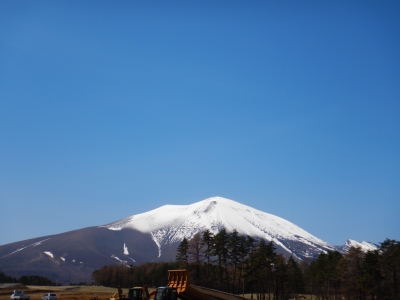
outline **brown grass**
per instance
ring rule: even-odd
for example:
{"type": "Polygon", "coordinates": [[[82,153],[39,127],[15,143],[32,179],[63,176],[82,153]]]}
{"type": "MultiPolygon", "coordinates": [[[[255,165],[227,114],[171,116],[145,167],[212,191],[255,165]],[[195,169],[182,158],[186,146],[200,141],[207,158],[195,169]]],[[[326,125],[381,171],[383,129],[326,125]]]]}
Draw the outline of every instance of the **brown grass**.
{"type": "MultiPolygon", "coordinates": [[[[111,296],[117,292],[117,289],[100,286],[59,286],[55,287],[49,286],[27,286],[27,289],[23,290],[25,295],[30,296],[30,300],[42,300],[42,296],[46,293],[57,293],[57,300],[87,300],[96,298],[102,300],[109,300],[111,296]]],[[[0,300],[10,300],[12,290],[0,291],[0,300]]],[[[123,289],[123,294],[127,294],[129,289],[123,289]]]]}
{"type": "MultiPolygon", "coordinates": [[[[27,286],[27,289],[23,290],[25,295],[30,296],[30,300],[42,300],[42,296],[46,293],[56,293],[58,300],[88,300],[97,298],[99,300],[110,300],[110,297],[118,292],[116,288],[112,288],[100,286],[59,286],[55,287],[47,286],[27,286]]],[[[0,300],[10,300],[10,296],[13,290],[0,290],[0,300]]],[[[251,299],[251,294],[247,294],[243,296],[248,299],[251,299]]],[[[123,294],[128,295],[128,289],[123,289],[123,294]]],[[[306,300],[311,299],[309,295],[305,297],[306,300]]],[[[149,293],[155,289],[153,288],[149,288],[149,293]]],[[[256,295],[253,295],[255,300],[257,299],[256,295]]]]}

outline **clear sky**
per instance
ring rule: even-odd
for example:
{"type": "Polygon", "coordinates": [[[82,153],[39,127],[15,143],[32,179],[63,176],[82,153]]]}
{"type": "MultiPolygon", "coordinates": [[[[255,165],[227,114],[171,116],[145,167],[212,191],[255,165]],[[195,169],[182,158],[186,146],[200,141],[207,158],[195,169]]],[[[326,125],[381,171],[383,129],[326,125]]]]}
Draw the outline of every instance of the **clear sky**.
{"type": "Polygon", "coordinates": [[[388,238],[400,240],[400,1],[16,1],[2,0],[0,7],[0,245],[31,238],[105,224],[167,204],[186,205],[214,196],[222,196],[289,220],[319,238],[334,245],[343,245],[348,238],[379,243],[388,238]]]}

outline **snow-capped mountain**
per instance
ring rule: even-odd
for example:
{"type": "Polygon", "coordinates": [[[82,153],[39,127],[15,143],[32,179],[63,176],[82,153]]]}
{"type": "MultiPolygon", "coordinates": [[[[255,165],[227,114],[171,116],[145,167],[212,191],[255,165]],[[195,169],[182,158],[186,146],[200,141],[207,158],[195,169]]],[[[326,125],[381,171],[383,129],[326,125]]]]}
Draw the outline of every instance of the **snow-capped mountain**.
{"type": "Polygon", "coordinates": [[[312,235],[289,221],[228,199],[220,197],[212,197],[190,205],[166,205],[145,213],[132,216],[104,226],[111,230],[118,231],[124,229],[131,229],[150,234],[159,251],[159,257],[163,256],[163,246],[181,242],[184,238],[191,239],[194,234],[208,230],[216,234],[223,226],[229,233],[235,229],[241,234],[273,242],[284,253],[301,259],[307,257],[314,257],[322,251],[334,250],[334,247],[312,235]]]}
{"type": "Polygon", "coordinates": [[[349,251],[351,247],[358,248],[362,248],[360,249],[364,252],[377,250],[379,247],[379,246],[373,243],[364,241],[360,242],[350,239],[348,239],[344,245],[336,247],[338,251],[344,253],[349,251]]]}
{"type": "Polygon", "coordinates": [[[145,213],[137,214],[109,224],[90,227],[48,236],[44,236],[0,246],[0,270],[10,276],[19,277],[23,275],[42,275],[64,284],[72,282],[90,281],[92,272],[106,265],[117,264],[137,264],[153,261],[171,261],[175,259],[177,247],[184,237],[190,239],[194,234],[203,232],[207,229],[216,234],[223,226],[229,233],[236,229],[240,234],[252,236],[256,239],[264,239],[275,242],[276,252],[299,259],[316,257],[323,251],[333,250],[346,251],[352,246],[373,247],[373,244],[364,242],[360,243],[349,240],[344,247],[335,247],[321,240],[292,223],[281,218],[228,199],[220,197],[212,197],[190,205],[166,205],[145,213]]]}

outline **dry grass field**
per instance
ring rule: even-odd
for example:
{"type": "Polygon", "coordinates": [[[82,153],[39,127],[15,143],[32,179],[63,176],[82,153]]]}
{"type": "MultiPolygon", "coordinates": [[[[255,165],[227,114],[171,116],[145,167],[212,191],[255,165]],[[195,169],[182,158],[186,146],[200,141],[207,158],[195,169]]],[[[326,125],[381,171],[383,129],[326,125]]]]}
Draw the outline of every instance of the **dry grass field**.
{"type": "MultiPolygon", "coordinates": [[[[111,296],[117,292],[117,289],[113,288],[106,287],[100,286],[59,286],[55,287],[39,286],[27,286],[27,289],[24,290],[25,295],[30,296],[30,300],[41,300],[43,295],[50,292],[52,293],[56,293],[58,300],[88,300],[96,298],[99,300],[109,300],[111,296]]],[[[9,300],[12,292],[11,290],[0,290],[0,300],[9,300]]],[[[303,296],[300,298],[305,300],[312,299],[310,296],[303,296]]],[[[252,299],[250,294],[247,294],[243,296],[248,299],[252,299]]],[[[127,294],[129,289],[123,289],[123,294],[127,294]]],[[[153,288],[149,288],[149,293],[155,289],[153,288]]],[[[257,300],[256,295],[253,294],[254,300],[257,300]]]]}
{"type": "MultiPolygon", "coordinates": [[[[24,289],[24,295],[30,296],[30,300],[41,300],[43,295],[49,292],[58,294],[57,295],[58,300],[87,300],[95,298],[103,300],[108,300],[113,294],[117,292],[118,289],[99,286],[58,286],[54,287],[50,286],[27,286],[27,289],[24,289]]],[[[12,292],[11,290],[0,291],[0,300],[9,300],[12,292]]],[[[128,289],[123,289],[123,293],[127,295],[128,289]]]]}

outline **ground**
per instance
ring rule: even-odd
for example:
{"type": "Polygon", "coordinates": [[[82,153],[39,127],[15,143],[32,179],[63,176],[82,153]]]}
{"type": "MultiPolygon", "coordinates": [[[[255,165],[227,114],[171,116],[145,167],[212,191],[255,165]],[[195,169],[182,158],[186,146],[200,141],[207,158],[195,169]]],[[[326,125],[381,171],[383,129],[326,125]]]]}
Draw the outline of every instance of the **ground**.
{"type": "MultiPolygon", "coordinates": [[[[47,286],[27,286],[27,289],[23,290],[25,295],[30,296],[30,300],[42,300],[43,295],[46,293],[56,293],[58,300],[88,300],[97,298],[99,300],[110,300],[110,297],[117,293],[117,289],[100,286],[59,286],[55,287],[47,286]]],[[[13,290],[0,290],[0,300],[10,300],[10,296],[13,290]]],[[[123,289],[123,294],[127,295],[129,289],[123,289]]],[[[250,299],[251,297],[248,293],[244,297],[250,299]]],[[[155,289],[153,288],[149,288],[149,293],[155,289]]],[[[256,295],[254,295],[254,300],[257,300],[256,295]]],[[[308,297],[302,299],[309,299],[308,297]]]]}
{"type": "MultiPolygon", "coordinates": [[[[112,295],[117,292],[117,288],[111,288],[99,286],[59,286],[55,287],[49,286],[27,286],[27,289],[24,290],[24,295],[30,296],[30,300],[41,300],[44,294],[49,292],[58,294],[57,295],[58,300],[87,300],[95,298],[102,300],[109,300],[112,295]]],[[[11,290],[6,290],[4,291],[0,290],[0,300],[9,300],[12,292],[11,290]]],[[[128,289],[123,289],[123,294],[127,294],[128,289]]]]}

